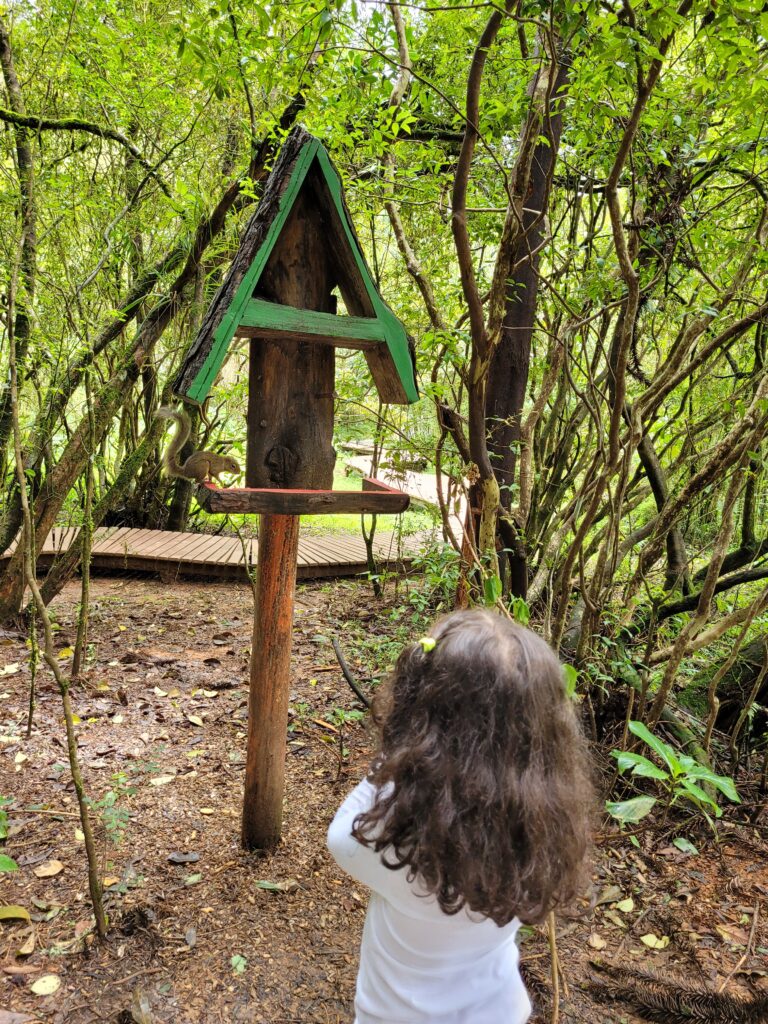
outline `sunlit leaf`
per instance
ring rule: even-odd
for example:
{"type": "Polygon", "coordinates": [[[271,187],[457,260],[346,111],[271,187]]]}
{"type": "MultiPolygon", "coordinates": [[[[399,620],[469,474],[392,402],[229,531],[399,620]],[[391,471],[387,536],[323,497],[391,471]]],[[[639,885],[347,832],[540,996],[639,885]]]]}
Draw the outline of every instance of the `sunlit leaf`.
{"type": "Polygon", "coordinates": [[[17,905],[0,906],[0,921],[17,920],[21,920],[30,921],[30,914],[24,907],[17,905]]]}
{"type": "Polygon", "coordinates": [[[51,995],[58,991],[61,986],[61,978],[56,975],[51,974],[44,975],[31,985],[31,990],[35,995],[46,996],[51,995]]]}
{"type": "Polygon", "coordinates": [[[617,802],[606,802],[607,812],[623,824],[637,823],[649,814],[657,802],[656,798],[648,796],[639,796],[625,801],[617,802]]]}

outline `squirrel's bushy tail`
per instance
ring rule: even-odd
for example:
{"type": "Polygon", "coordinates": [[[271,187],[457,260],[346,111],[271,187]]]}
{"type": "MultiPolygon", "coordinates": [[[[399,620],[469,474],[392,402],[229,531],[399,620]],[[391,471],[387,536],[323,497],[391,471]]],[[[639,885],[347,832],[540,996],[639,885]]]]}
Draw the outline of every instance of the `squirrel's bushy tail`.
{"type": "Polygon", "coordinates": [[[176,432],[171,441],[169,446],[164,455],[163,462],[166,473],[171,476],[180,476],[181,465],[179,459],[179,454],[189,437],[191,430],[191,424],[188,416],[184,413],[164,405],[157,410],[156,417],[163,419],[172,419],[176,424],[176,432]]]}

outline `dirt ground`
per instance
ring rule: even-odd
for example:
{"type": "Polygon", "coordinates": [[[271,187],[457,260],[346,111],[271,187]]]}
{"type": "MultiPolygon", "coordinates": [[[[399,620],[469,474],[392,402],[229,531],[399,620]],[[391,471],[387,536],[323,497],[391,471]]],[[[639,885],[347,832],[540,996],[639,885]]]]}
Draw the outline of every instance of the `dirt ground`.
{"type": "MultiPolygon", "coordinates": [[[[232,583],[163,584],[151,578],[100,578],[93,581],[92,650],[84,682],[72,688],[84,777],[93,802],[111,932],[107,943],[96,943],[91,930],[83,844],[68,768],[60,699],[49,672],[41,670],[31,739],[24,739],[29,687],[28,655],[23,636],[0,631],[0,796],[10,797],[5,852],[19,863],[20,871],[0,876],[0,905],[20,904],[31,918],[0,921],[0,1024],[42,1021],[52,1024],[268,1022],[272,1024],[351,1024],[357,952],[367,899],[364,889],[341,875],[324,848],[326,826],[344,795],[364,774],[373,749],[365,724],[341,716],[359,706],[337,667],[329,639],[338,635],[362,681],[385,667],[368,662],[377,647],[392,652],[391,604],[376,606],[365,583],[301,584],[297,598],[283,843],[270,857],[245,854],[239,847],[251,617],[251,590],[232,583]],[[61,980],[54,995],[36,995],[31,986],[49,974],[61,980]]],[[[684,854],[670,844],[680,824],[663,836],[640,832],[638,848],[608,826],[598,837],[592,910],[578,919],[558,922],[557,941],[562,968],[560,1022],[638,1022],[629,992],[639,986],[652,994],[665,986],[645,976],[686,981],[700,991],[768,1000],[768,864],[765,827],[738,808],[715,844],[702,827],[684,826],[700,854],[684,854]],[[599,962],[627,972],[612,975],[596,966],[599,962]],[[621,998],[605,1001],[606,988],[621,998]]],[[[551,1019],[550,954],[543,929],[522,930],[522,960],[540,1024],[551,1019]]],[[[78,587],[72,584],[55,603],[58,649],[65,668],[71,661],[78,587]]],[[[767,1020],[758,1004],[737,1004],[736,1020],[767,1020]]],[[[725,1016],[675,1017],[662,1010],[656,1020],[726,1020],[725,1016]]]]}

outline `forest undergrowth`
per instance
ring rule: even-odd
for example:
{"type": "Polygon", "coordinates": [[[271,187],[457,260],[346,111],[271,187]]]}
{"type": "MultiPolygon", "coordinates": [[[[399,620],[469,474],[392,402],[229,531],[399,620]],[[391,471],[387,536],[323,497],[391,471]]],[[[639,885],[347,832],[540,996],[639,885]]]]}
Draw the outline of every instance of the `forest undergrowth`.
{"type": "MultiPolygon", "coordinates": [[[[20,869],[1,876],[2,904],[18,907],[0,926],[0,1021],[88,1024],[94,1021],[193,1024],[236,1021],[341,1024],[350,1018],[366,893],[340,874],[324,848],[325,829],[343,795],[363,776],[374,750],[363,710],[342,677],[330,642],[337,637],[361,686],[369,694],[403,644],[423,634],[435,612],[435,579],[426,575],[387,584],[385,600],[375,601],[364,581],[299,585],[292,671],[285,826],[281,847],[266,858],[247,854],[238,845],[252,601],[247,585],[189,582],[170,585],[131,576],[93,579],[90,647],[85,672],[72,691],[81,760],[92,807],[109,929],[107,942],[97,941],[88,902],[82,838],[62,743],[60,697],[41,671],[31,739],[23,741],[30,669],[24,637],[6,629],[0,637],[0,752],[6,856],[13,857],[20,869]]],[[[690,804],[621,828],[604,812],[598,823],[590,894],[580,916],[559,919],[560,1021],[761,1020],[756,999],[767,997],[768,822],[749,798],[756,790],[755,773],[743,768],[737,779],[743,803],[728,806],[714,828],[690,804]],[[674,1017],[674,1005],[692,1002],[687,989],[697,993],[700,1016],[674,1017]]],[[[543,929],[522,929],[522,963],[540,1024],[552,1019],[549,949],[543,929]]],[[[76,629],[78,589],[71,583],[54,604],[57,654],[66,665],[76,629]]],[[[616,769],[610,751],[621,737],[623,713],[618,705],[593,751],[605,796],[616,769]]]]}

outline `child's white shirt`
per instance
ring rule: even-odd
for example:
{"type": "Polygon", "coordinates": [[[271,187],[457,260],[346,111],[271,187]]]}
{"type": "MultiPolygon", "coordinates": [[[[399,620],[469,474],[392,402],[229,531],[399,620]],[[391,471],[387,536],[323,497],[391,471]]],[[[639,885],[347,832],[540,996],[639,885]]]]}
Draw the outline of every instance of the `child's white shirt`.
{"type": "Polygon", "coordinates": [[[407,869],[393,870],[384,867],[380,854],[359,843],[350,833],[355,818],[372,806],[376,790],[366,779],[351,792],[337,812],[328,830],[328,848],[341,868],[371,890],[362,938],[355,1004],[356,1024],[524,1024],[531,1014],[531,1005],[519,972],[519,957],[515,939],[520,923],[516,918],[504,927],[465,910],[446,916],[433,895],[426,896],[418,881],[407,882],[407,869]]]}

